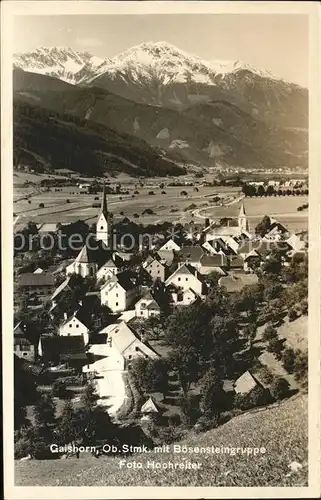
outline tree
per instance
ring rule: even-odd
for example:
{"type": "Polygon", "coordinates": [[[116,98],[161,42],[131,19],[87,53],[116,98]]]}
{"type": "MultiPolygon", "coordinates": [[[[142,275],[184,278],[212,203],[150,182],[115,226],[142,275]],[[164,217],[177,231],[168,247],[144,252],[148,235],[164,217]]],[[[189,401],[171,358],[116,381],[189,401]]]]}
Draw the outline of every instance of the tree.
{"type": "Polygon", "coordinates": [[[268,325],[264,330],[262,337],[262,340],[266,342],[268,342],[272,340],[277,339],[277,332],[275,328],[272,325],[268,325]]]}
{"type": "Polygon", "coordinates": [[[250,322],[247,326],[244,331],[244,334],[247,339],[248,340],[250,349],[252,348],[253,342],[256,336],[257,332],[257,324],[254,322],[250,322]]]}
{"type": "Polygon", "coordinates": [[[183,189],[180,193],[181,196],[187,196],[188,193],[184,190],[183,189]]]}
{"type": "Polygon", "coordinates": [[[180,403],[180,407],[182,412],[183,422],[185,425],[189,427],[194,425],[200,416],[200,412],[199,405],[198,401],[196,397],[192,395],[186,395],[181,399],[180,403]]]}
{"type": "Polygon", "coordinates": [[[292,348],[287,348],[283,351],[282,358],[282,363],[284,368],[288,373],[292,374],[294,371],[296,357],[295,352],[292,348]]]}
{"type": "Polygon", "coordinates": [[[201,407],[203,412],[207,417],[211,417],[219,414],[223,411],[225,404],[225,393],[223,389],[223,382],[219,377],[215,369],[211,368],[206,374],[201,381],[201,407]]]}
{"type": "Polygon", "coordinates": [[[284,398],[289,394],[290,386],[287,380],[281,377],[276,377],[278,378],[275,378],[270,387],[270,392],[272,396],[275,400],[279,400],[284,398]]]}
{"type": "Polygon", "coordinates": [[[267,347],[267,351],[274,354],[276,358],[276,359],[281,360],[282,358],[282,351],[284,350],[284,346],[283,341],[277,338],[271,338],[269,342],[267,347]]]}
{"type": "Polygon", "coordinates": [[[55,406],[52,399],[49,395],[42,395],[37,403],[35,407],[35,422],[38,427],[47,427],[53,425],[55,422],[55,406]]]}
{"type": "Polygon", "coordinates": [[[57,426],[55,430],[55,433],[58,438],[59,443],[63,445],[71,442],[77,439],[81,433],[78,426],[78,421],[72,405],[70,401],[67,401],[62,409],[61,415],[58,422],[57,426]]]}
{"type": "Polygon", "coordinates": [[[53,384],[52,389],[52,393],[53,397],[64,398],[66,397],[68,393],[65,382],[61,380],[56,380],[53,384]]]}
{"type": "Polygon", "coordinates": [[[303,315],[307,315],[308,313],[308,301],[304,300],[301,304],[300,309],[301,307],[301,311],[303,315]]]}
{"type": "Polygon", "coordinates": [[[93,407],[97,404],[99,397],[94,387],[91,383],[90,383],[86,385],[84,393],[82,394],[80,402],[81,402],[81,406],[87,409],[89,409],[93,407]]]}
{"type": "Polygon", "coordinates": [[[265,190],[263,186],[261,185],[259,185],[257,191],[257,196],[265,196],[265,190]]]}
{"type": "Polygon", "coordinates": [[[255,231],[256,234],[262,237],[266,235],[270,229],[271,225],[271,221],[269,217],[266,215],[265,215],[260,223],[256,226],[255,231]]]}
{"type": "Polygon", "coordinates": [[[297,313],[296,309],[292,308],[288,311],[288,318],[290,322],[294,321],[297,317],[298,316],[297,313]]]}

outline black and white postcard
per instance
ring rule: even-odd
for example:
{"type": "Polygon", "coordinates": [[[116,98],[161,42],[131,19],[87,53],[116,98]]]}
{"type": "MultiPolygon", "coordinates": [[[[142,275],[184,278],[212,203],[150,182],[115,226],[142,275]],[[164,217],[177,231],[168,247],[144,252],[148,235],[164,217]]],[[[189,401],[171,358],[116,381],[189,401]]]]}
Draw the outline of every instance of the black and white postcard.
{"type": "Polygon", "coordinates": [[[320,5],[316,2],[147,2],[5,1],[2,5],[2,233],[5,499],[9,500],[33,498],[271,498],[318,497],[320,493],[320,162],[320,5]]]}

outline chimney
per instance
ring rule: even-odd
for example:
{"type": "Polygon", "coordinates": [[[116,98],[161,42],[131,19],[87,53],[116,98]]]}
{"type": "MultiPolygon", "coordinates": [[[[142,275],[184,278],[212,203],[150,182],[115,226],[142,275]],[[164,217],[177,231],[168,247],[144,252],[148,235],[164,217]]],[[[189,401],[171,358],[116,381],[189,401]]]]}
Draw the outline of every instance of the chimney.
{"type": "Polygon", "coordinates": [[[205,228],[209,227],[210,223],[210,219],[208,218],[206,218],[205,221],[205,228]]]}
{"type": "Polygon", "coordinates": [[[64,312],[64,319],[67,320],[68,318],[67,312],[64,312]]]}

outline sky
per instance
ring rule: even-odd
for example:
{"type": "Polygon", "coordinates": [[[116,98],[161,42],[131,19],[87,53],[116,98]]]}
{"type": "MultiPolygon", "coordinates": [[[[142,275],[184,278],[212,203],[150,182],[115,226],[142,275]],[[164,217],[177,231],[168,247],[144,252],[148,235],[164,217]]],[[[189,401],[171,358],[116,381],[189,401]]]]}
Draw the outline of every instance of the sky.
{"type": "Polygon", "coordinates": [[[308,86],[308,58],[309,54],[308,39],[308,16],[295,14],[199,14],[160,14],[156,15],[85,15],[16,16],[13,34],[14,52],[28,52],[40,46],[67,46],[79,51],[88,51],[101,58],[112,57],[135,45],[149,41],[166,41],[187,52],[198,56],[206,60],[218,59],[229,60],[239,60],[252,64],[261,69],[268,69],[277,76],[306,87],[308,86]]]}

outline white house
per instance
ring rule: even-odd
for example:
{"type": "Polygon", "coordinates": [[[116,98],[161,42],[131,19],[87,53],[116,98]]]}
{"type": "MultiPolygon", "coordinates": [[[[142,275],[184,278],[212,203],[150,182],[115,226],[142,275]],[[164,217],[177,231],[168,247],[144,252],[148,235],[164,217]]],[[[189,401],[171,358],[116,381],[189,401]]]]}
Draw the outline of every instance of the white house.
{"type": "Polygon", "coordinates": [[[97,265],[94,260],[88,248],[84,246],[76,258],[71,264],[66,267],[66,275],[73,274],[77,274],[83,277],[95,276],[97,271],[97,265]]]}
{"type": "Polygon", "coordinates": [[[76,312],[69,318],[65,318],[64,322],[60,326],[58,332],[59,336],[78,336],[82,335],[84,340],[85,345],[87,345],[89,341],[89,324],[88,317],[85,310],[81,309],[76,312]]]}
{"type": "Polygon", "coordinates": [[[165,284],[166,286],[173,285],[178,288],[184,291],[185,290],[192,289],[197,295],[201,296],[203,291],[203,283],[202,279],[197,270],[189,264],[183,263],[178,267],[166,281],[165,284]]]}
{"type": "Polygon", "coordinates": [[[160,314],[160,308],[158,304],[155,300],[151,295],[152,294],[148,294],[146,295],[140,299],[138,301],[135,305],[135,313],[136,317],[141,318],[147,319],[151,317],[158,317],[160,314]]]}
{"type": "Polygon", "coordinates": [[[123,321],[116,323],[105,328],[99,333],[107,333],[107,342],[111,348],[116,348],[117,350],[128,363],[132,360],[138,357],[142,357],[155,359],[159,357],[157,353],[146,345],[140,340],[138,338],[130,327],[123,321]]]}
{"type": "Polygon", "coordinates": [[[139,288],[132,278],[131,279],[126,271],[125,271],[113,276],[107,281],[103,285],[100,292],[101,296],[101,304],[105,305],[111,309],[114,313],[124,311],[130,307],[135,301],[135,300],[139,295],[139,288]]]}
{"type": "Polygon", "coordinates": [[[146,263],[145,269],[152,278],[154,280],[159,279],[163,282],[165,281],[166,271],[166,267],[164,263],[162,263],[160,258],[151,258],[153,259],[148,262],[145,261],[146,263]]]}
{"type": "Polygon", "coordinates": [[[196,300],[200,298],[200,296],[196,293],[190,288],[185,290],[180,291],[176,291],[171,293],[172,301],[175,306],[187,306],[193,304],[196,300]]]}
{"type": "Polygon", "coordinates": [[[180,250],[181,247],[172,239],[170,239],[162,245],[159,250],[160,251],[168,251],[173,250],[177,251],[180,250]]]}
{"type": "Polygon", "coordinates": [[[104,279],[105,281],[109,278],[117,274],[118,272],[118,268],[113,259],[109,259],[105,264],[103,264],[97,272],[97,281],[100,281],[104,279]]]}

